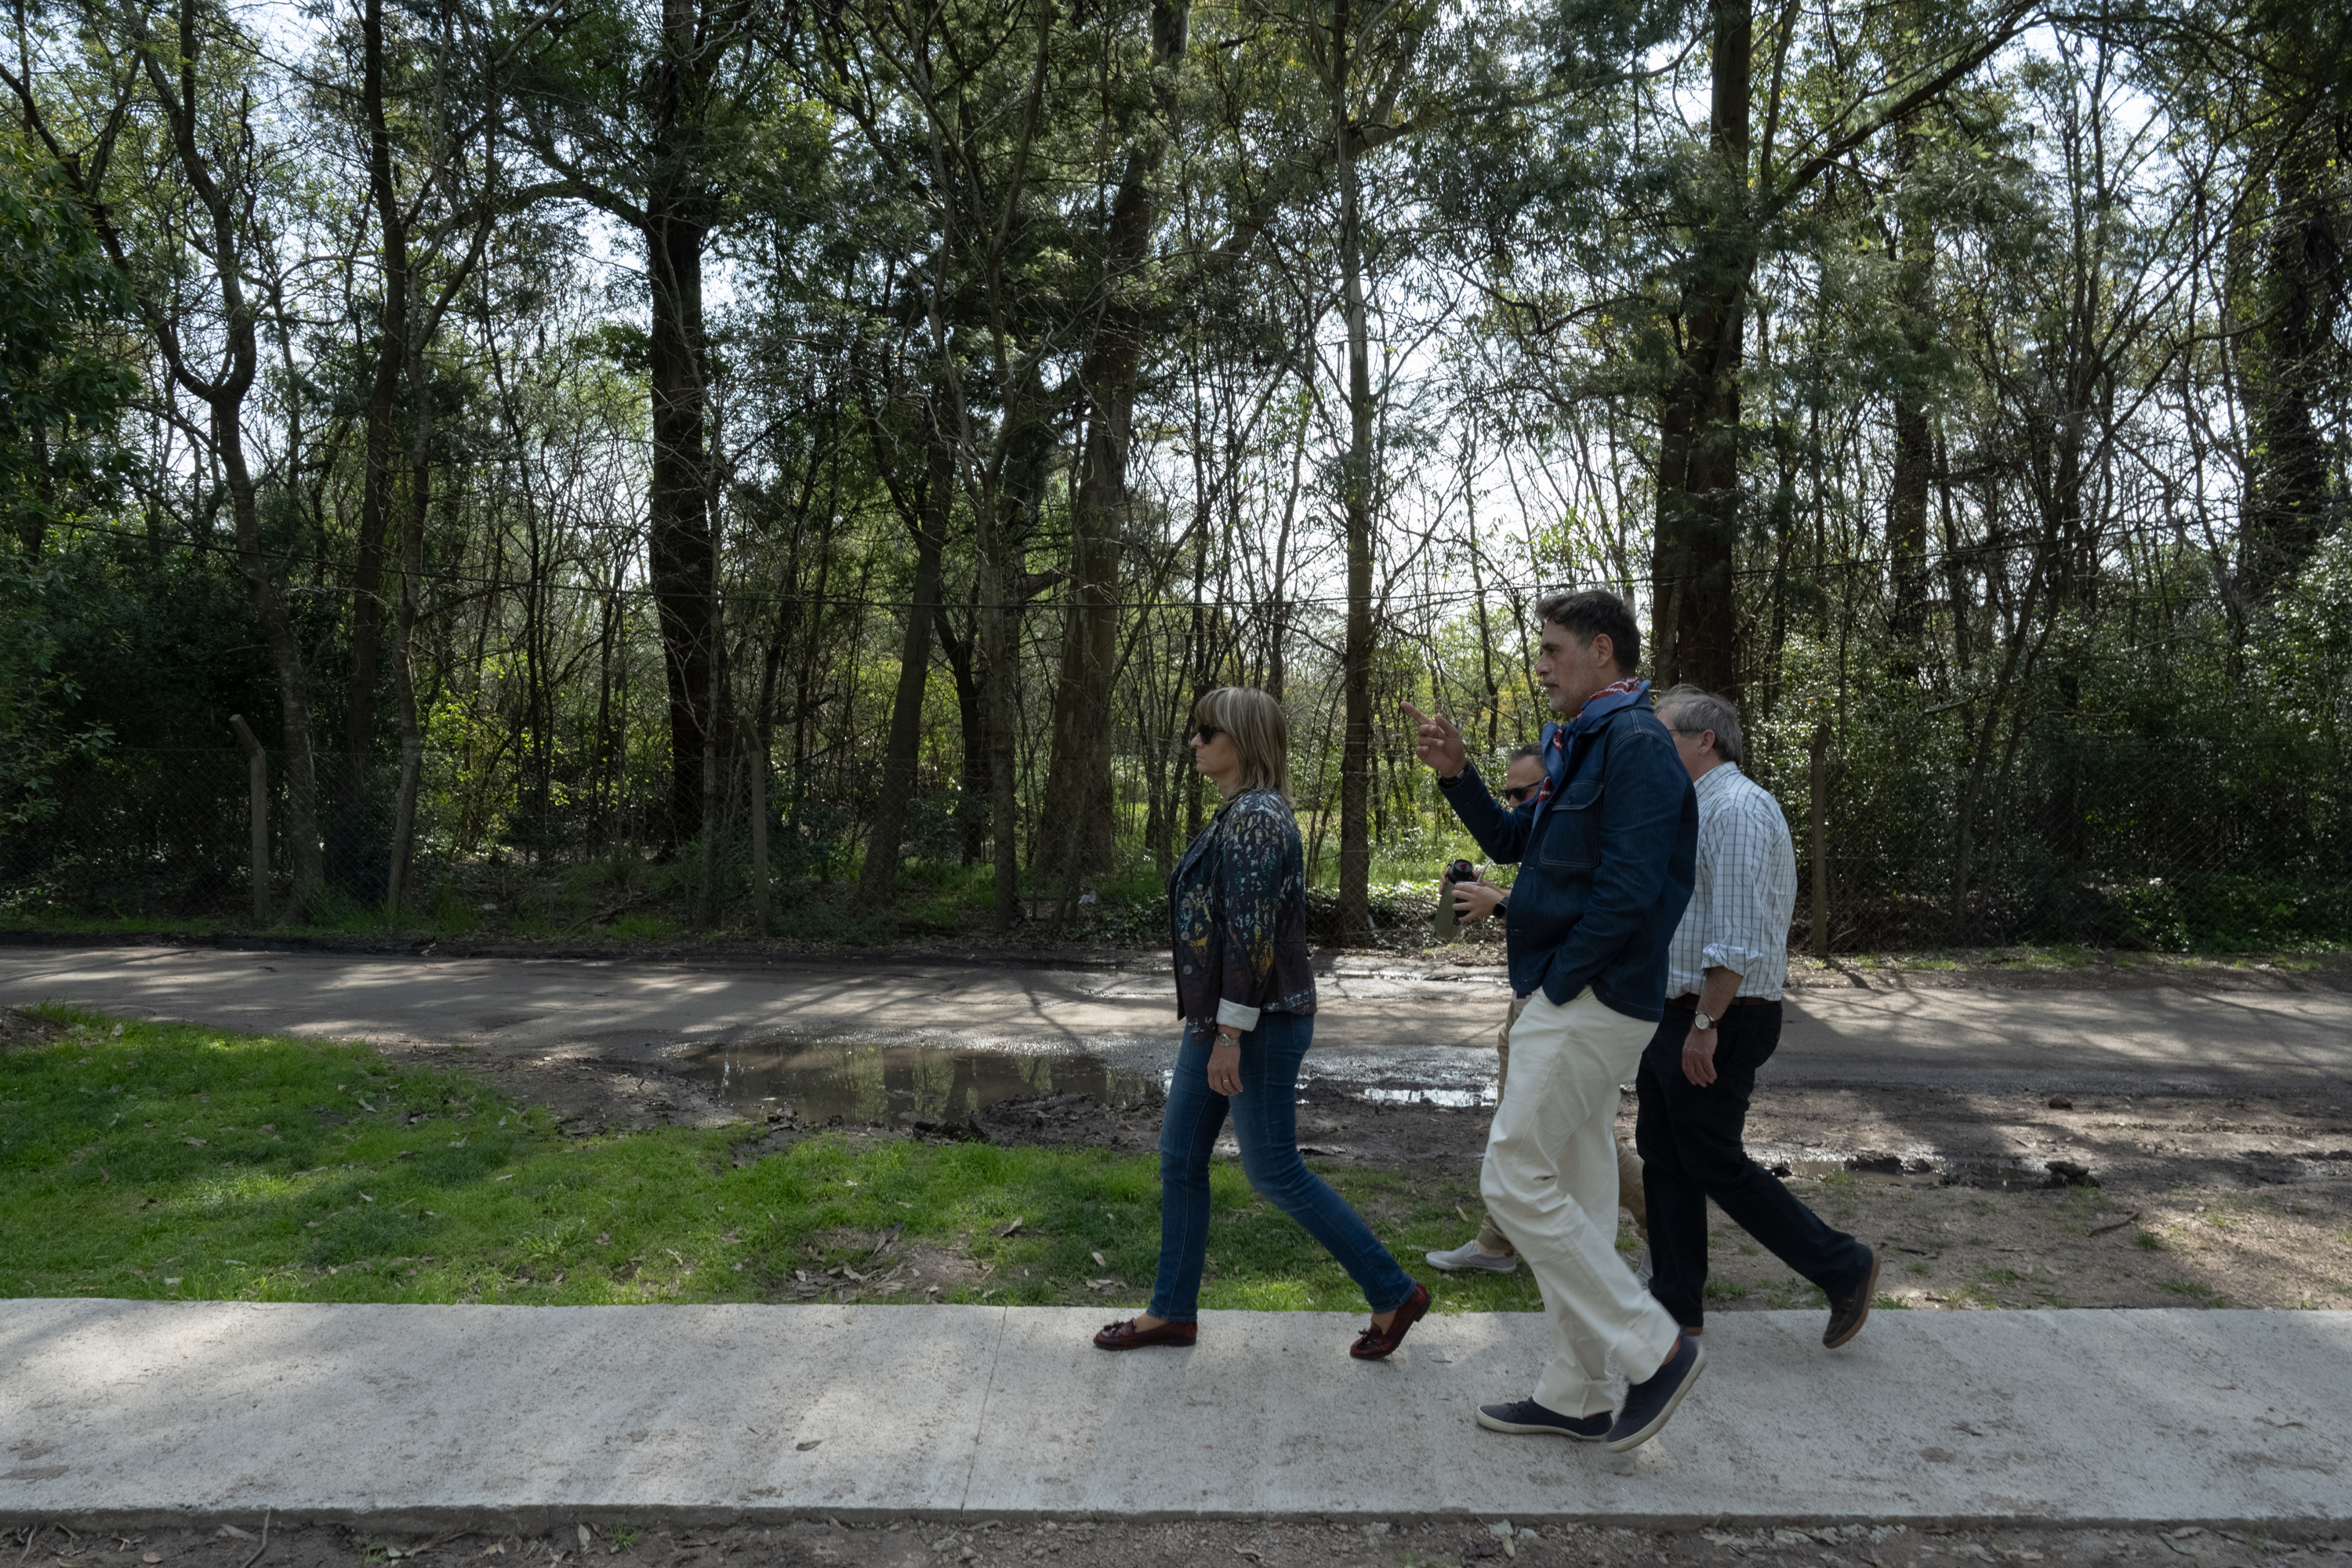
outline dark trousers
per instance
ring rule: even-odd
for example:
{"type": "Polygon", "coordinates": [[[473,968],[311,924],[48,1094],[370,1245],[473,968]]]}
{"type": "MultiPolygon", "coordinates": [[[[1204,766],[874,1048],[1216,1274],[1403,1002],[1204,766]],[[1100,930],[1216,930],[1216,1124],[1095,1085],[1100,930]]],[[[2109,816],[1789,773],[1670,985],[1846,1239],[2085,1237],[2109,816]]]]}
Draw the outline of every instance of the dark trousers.
{"type": "Polygon", "coordinates": [[[1835,1298],[1856,1287],[1870,1268],[1871,1251],[1854,1237],[1830,1227],[1744,1152],[1744,1128],[1757,1072],[1778,1047],[1782,1018],[1781,1004],[1775,1002],[1733,1005],[1718,1025],[1713,1085],[1695,1086],[1684,1074],[1681,1054],[1694,1017],[1693,1008],[1670,1005],[1643,1057],[1637,1082],[1636,1148],[1643,1161],[1654,1296],[1684,1327],[1700,1327],[1707,1268],[1706,1200],[1712,1198],[1732,1220],[1797,1273],[1835,1298]]]}

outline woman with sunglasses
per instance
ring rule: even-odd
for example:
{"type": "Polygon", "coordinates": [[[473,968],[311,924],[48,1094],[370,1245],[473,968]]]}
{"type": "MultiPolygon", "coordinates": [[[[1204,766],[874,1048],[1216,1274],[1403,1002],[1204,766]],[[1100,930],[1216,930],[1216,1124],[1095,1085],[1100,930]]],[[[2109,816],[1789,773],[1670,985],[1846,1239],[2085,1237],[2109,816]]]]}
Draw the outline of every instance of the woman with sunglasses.
{"type": "Polygon", "coordinates": [[[1185,1026],[1160,1131],[1163,1240],[1150,1310],[1100,1330],[1094,1342],[1105,1350],[1193,1345],[1210,1212],[1209,1161],[1225,1120],[1232,1116],[1244,1173],[1253,1186],[1328,1249],[1365,1293],[1373,1319],[1349,1349],[1359,1360],[1387,1357],[1430,1307],[1429,1291],[1407,1275],[1359,1215],[1303,1163],[1296,1143],[1296,1083],[1312,1034],[1315,989],[1307,941],[1304,856],[1287,791],[1286,725],[1280,703],[1255,689],[1224,688],[1206,693],[1196,705],[1191,745],[1196,767],[1219,787],[1224,803],[1186,851],[1170,882],[1179,1010],[1185,1026]]]}

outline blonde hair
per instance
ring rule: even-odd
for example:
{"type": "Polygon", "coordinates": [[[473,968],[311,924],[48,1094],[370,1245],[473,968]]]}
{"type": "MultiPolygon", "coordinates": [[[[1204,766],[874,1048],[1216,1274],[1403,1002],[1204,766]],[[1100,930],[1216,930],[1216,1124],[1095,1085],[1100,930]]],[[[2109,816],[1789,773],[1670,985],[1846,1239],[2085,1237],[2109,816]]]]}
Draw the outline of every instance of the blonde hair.
{"type": "Polygon", "coordinates": [[[1286,720],[1282,705],[1266,692],[1252,688],[1226,687],[1209,690],[1199,699],[1192,712],[1195,728],[1205,724],[1223,731],[1233,742],[1241,764],[1240,787],[1244,790],[1271,790],[1289,803],[1286,720]]]}

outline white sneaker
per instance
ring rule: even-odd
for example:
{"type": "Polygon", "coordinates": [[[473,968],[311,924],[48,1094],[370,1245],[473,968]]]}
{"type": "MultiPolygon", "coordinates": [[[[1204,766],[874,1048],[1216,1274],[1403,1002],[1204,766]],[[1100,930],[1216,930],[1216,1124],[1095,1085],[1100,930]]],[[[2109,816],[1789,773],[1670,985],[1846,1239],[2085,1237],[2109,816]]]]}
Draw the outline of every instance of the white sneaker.
{"type": "Polygon", "coordinates": [[[1496,1254],[1483,1251],[1474,1239],[1454,1249],[1425,1253],[1426,1259],[1432,1266],[1444,1272],[1457,1272],[1477,1270],[1506,1274],[1515,1271],[1519,1265],[1516,1254],[1496,1254]]]}

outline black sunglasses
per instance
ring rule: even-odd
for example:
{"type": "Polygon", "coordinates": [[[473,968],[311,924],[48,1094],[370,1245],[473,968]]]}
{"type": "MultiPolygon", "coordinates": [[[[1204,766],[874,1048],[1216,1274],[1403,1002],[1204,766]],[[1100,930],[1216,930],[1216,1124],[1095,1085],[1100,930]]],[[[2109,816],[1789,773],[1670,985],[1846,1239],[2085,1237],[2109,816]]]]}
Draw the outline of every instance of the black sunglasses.
{"type": "Polygon", "coordinates": [[[1204,724],[1197,727],[1193,736],[1202,744],[1207,744],[1226,732],[1218,727],[1204,724]]]}
{"type": "Polygon", "coordinates": [[[1514,805],[1523,804],[1536,795],[1541,786],[1532,784],[1526,785],[1508,787],[1504,791],[1505,798],[1514,805]]]}

